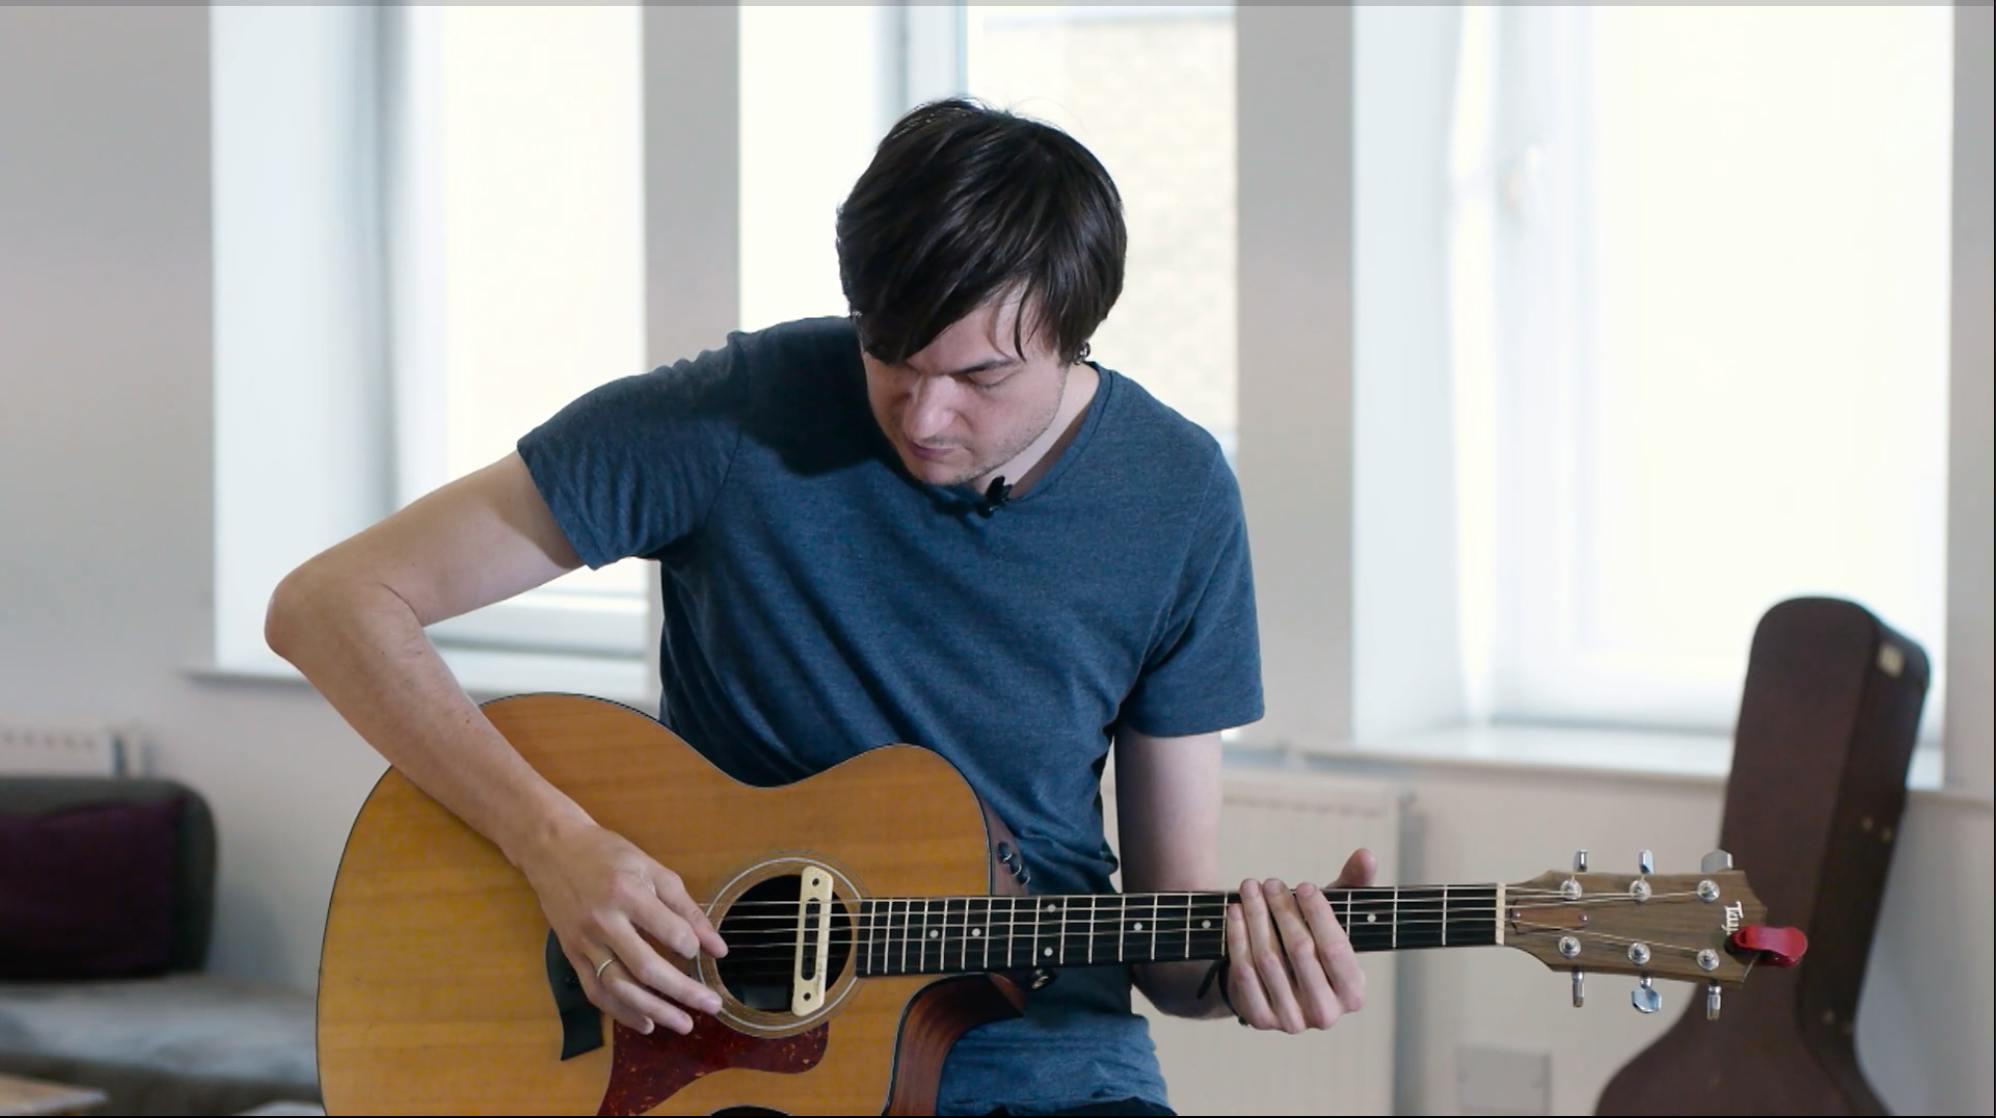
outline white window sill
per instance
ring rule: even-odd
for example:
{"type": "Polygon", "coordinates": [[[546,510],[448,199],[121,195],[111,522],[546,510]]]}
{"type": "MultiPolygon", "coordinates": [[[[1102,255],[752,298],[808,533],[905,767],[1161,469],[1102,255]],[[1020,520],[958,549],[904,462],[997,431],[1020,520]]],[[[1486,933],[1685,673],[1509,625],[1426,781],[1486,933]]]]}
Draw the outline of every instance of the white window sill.
{"type": "MultiPolygon", "coordinates": [[[[1503,725],[1479,725],[1447,728],[1334,750],[1285,749],[1255,742],[1252,729],[1230,744],[1228,762],[1243,768],[1273,767],[1370,775],[1404,775],[1424,768],[1519,776],[1557,774],[1579,777],[1700,784],[1723,788],[1729,774],[1733,744],[1730,736],[1603,728],[1503,725]]],[[[1941,777],[1941,751],[1937,743],[1923,743],[1914,752],[1908,775],[1908,789],[1921,796],[1981,801],[1972,794],[1945,789],[1941,777]]]]}
{"type": "MultiPolygon", "coordinates": [[[[561,692],[587,695],[619,702],[656,716],[655,682],[642,658],[606,657],[445,647],[439,647],[440,655],[473,700],[481,701],[529,692],[561,692]]],[[[200,665],[187,669],[185,674],[198,680],[226,683],[252,682],[310,686],[293,665],[266,651],[260,656],[237,662],[200,665]]]]}
{"type": "MultiPolygon", "coordinates": [[[[1252,728],[1226,739],[1227,765],[1240,770],[1279,770],[1404,777],[1423,770],[1475,772],[1501,776],[1555,776],[1704,785],[1722,789],[1730,772],[1731,737],[1612,728],[1580,728],[1555,726],[1483,725],[1440,729],[1334,751],[1286,749],[1255,740],[1252,728]]],[[[467,692],[478,701],[535,691],[583,694],[623,703],[650,715],[656,710],[655,684],[643,660],[442,647],[439,651],[467,692]]],[[[287,662],[267,652],[260,658],[241,663],[206,665],[187,669],[189,677],[211,682],[307,685],[303,677],[287,662]]],[[[1973,792],[1947,789],[1942,780],[1942,752],[1936,743],[1924,743],[1916,749],[1909,768],[1908,790],[1915,797],[1990,806],[1973,792]]]]}

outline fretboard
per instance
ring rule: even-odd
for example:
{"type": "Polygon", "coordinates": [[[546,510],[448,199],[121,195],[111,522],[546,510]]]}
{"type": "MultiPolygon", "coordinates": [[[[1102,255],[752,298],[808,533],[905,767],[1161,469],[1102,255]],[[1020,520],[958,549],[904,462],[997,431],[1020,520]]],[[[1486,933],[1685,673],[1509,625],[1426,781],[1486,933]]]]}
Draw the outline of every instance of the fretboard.
{"type": "MultiPolygon", "coordinates": [[[[1221,958],[1227,954],[1224,917],[1226,905],[1240,902],[1237,893],[1194,893],[871,898],[861,901],[852,932],[861,975],[942,974],[1039,967],[1070,967],[1221,958]]],[[[1358,952],[1497,944],[1498,885],[1469,885],[1377,887],[1325,891],[1332,912],[1358,952]]]]}

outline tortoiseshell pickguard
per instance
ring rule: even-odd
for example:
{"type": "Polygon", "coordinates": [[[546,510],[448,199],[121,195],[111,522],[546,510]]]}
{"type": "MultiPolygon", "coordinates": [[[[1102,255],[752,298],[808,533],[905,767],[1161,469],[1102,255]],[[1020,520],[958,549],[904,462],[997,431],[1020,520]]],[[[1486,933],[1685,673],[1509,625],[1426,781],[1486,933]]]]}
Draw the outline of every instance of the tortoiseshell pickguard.
{"type": "Polygon", "coordinates": [[[788,1037],[764,1038],[740,1033],[711,1015],[693,1013],[694,1030],[686,1036],[658,1026],[649,1036],[613,1023],[613,1063],[609,1082],[598,1115],[638,1115],[656,1106],[699,1077],[732,1068],[799,1074],[817,1065],[827,1049],[828,1024],[788,1037]]]}

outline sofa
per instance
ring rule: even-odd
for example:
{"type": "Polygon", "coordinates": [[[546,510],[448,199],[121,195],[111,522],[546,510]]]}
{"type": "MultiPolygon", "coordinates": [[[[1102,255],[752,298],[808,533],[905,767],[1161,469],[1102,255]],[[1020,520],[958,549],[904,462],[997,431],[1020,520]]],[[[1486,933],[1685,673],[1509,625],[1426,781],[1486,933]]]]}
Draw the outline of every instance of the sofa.
{"type": "Polygon", "coordinates": [[[318,1104],[313,1003],[309,992],[208,974],[205,965],[213,919],[217,842],[212,812],[196,791],[175,782],[153,778],[0,776],[0,1072],[98,1088],[108,1095],[105,1112],[127,1114],[313,1113],[318,1104]]]}

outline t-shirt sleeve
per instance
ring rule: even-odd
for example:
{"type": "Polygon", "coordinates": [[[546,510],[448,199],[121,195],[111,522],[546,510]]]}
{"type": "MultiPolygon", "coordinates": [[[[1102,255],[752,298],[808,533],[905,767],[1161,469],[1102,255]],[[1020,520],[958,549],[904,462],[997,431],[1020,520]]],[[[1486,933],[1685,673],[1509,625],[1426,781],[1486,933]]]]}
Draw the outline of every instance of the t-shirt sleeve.
{"type": "Polygon", "coordinates": [[[724,483],[740,438],[747,386],[740,336],[732,334],[725,346],[675,364],[603,384],[580,397],[521,438],[516,445],[539,492],[579,557],[593,570],[629,556],[653,556],[698,530],[724,483]]]}
{"type": "Polygon", "coordinates": [[[1168,737],[1209,733],[1258,721],[1263,715],[1258,632],[1249,548],[1238,486],[1230,467],[1217,455],[1177,591],[1120,715],[1121,721],[1147,736],[1168,737]]]}

